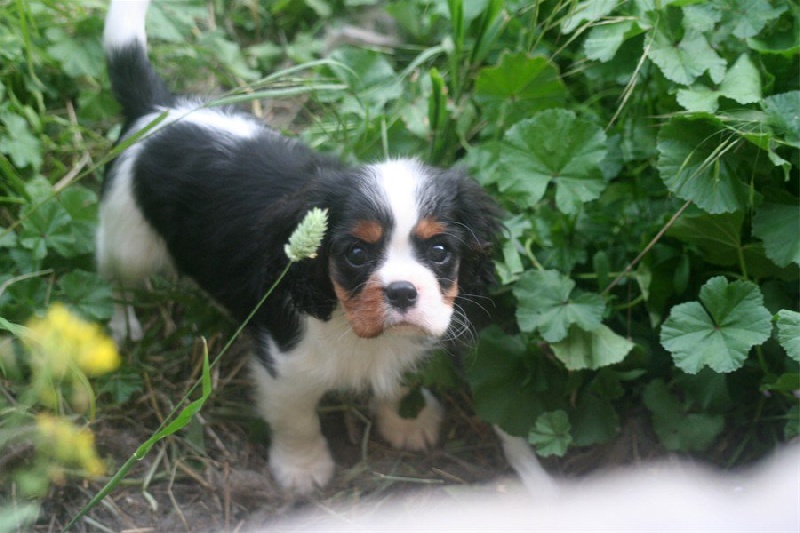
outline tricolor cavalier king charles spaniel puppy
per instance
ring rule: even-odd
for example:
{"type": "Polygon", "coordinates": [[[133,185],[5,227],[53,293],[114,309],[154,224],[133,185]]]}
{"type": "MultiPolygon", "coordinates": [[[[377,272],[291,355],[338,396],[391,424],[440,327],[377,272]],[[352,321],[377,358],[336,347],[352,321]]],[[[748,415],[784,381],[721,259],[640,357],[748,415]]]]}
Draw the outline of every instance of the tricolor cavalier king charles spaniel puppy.
{"type": "MultiPolygon", "coordinates": [[[[255,347],[251,364],[259,410],[272,429],[269,463],[279,484],[302,494],[328,482],[335,470],[315,409],[325,391],[343,388],[372,390],[377,431],[394,446],[418,451],[436,442],[443,411],[436,399],[425,391],[425,405],[415,419],[403,419],[398,412],[403,374],[423,360],[427,352],[443,340],[452,340],[471,328],[464,307],[485,295],[493,277],[492,249],[501,227],[499,209],[479,185],[459,170],[434,168],[410,158],[352,167],[314,151],[295,139],[287,138],[248,115],[228,108],[204,106],[200,99],[172,95],[147,58],[145,24],[148,1],[113,1],[106,19],[104,45],[114,96],[121,103],[125,119],[121,142],[150,125],[150,129],[109,164],[105,179],[97,238],[97,260],[100,273],[128,288],[154,273],[187,275],[240,322],[247,317],[289,262],[283,247],[303,216],[314,206],[328,210],[329,227],[316,257],[295,263],[249,324],[255,347]]],[[[142,332],[131,308],[119,303],[110,327],[117,338],[141,338],[142,332]]]]}

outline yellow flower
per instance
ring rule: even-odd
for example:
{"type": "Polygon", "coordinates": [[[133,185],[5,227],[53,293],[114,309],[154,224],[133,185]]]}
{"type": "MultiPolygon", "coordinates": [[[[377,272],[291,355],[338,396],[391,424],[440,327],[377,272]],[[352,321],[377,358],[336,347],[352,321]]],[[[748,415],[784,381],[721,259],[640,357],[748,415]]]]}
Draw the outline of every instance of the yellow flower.
{"type": "MultiPolygon", "coordinates": [[[[59,418],[49,414],[43,413],[38,415],[36,419],[40,442],[38,449],[41,454],[56,462],[58,466],[67,466],[76,465],[85,471],[90,478],[102,475],[105,470],[104,464],[95,451],[95,436],[90,429],[77,427],[66,419],[59,418]]],[[[53,472],[59,471],[56,467],[53,472]]]]}
{"type": "Polygon", "coordinates": [[[43,318],[34,318],[27,324],[30,333],[26,342],[33,356],[35,365],[41,366],[51,375],[58,378],[63,377],[71,365],[76,365],[82,372],[92,375],[103,374],[114,370],[119,366],[120,358],[115,345],[102,331],[97,325],[84,321],[72,313],[62,303],[54,303],[43,318]]]}
{"type": "Polygon", "coordinates": [[[109,338],[99,335],[99,329],[91,342],[84,343],[78,357],[77,363],[81,370],[90,375],[95,375],[107,373],[114,370],[119,366],[120,360],[116,347],[109,338]]]}

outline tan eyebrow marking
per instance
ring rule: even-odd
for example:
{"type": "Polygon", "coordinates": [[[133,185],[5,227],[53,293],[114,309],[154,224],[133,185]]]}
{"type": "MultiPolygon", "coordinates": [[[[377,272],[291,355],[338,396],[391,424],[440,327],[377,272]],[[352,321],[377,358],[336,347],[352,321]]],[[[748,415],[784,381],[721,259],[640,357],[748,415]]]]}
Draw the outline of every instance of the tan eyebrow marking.
{"type": "Polygon", "coordinates": [[[417,223],[413,231],[415,235],[421,239],[429,239],[435,236],[446,232],[447,228],[445,224],[437,221],[431,217],[425,217],[417,223]]]}
{"type": "Polygon", "coordinates": [[[355,237],[367,243],[373,244],[378,242],[383,237],[383,228],[380,223],[373,221],[360,221],[355,225],[351,231],[351,234],[355,237]]]}

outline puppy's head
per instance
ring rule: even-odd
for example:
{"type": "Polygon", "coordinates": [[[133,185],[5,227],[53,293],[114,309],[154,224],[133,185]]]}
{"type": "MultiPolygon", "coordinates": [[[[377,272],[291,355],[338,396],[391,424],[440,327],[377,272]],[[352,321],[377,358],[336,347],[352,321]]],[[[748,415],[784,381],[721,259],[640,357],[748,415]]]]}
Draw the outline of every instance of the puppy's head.
{"type": "Polygon", "coordinates": [[[454,310],[460,309],[463,300],[470,300],[485,294],[493,279],[492,248],[500,229],[499,210],[481,187],[460,171],[435,169],[411,160],[394,160],[388,162],[362,167],[341,181],[339,190],[331,191],[328,203],[330,219],[329,229],[320,258],[335,298],[355,333],[361,337],[370,338],[386,333],[404,333],[433,337],[443,336],[453,320],[454,310]]]}

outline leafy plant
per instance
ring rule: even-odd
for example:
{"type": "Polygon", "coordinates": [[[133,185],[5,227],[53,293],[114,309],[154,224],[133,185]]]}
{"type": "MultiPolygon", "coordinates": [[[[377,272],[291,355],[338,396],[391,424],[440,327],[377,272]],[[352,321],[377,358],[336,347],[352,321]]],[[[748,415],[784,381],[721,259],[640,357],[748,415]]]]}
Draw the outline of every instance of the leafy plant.
{"type": "Polygon", "coordinates": [[[497,296],[496,326],[485,331],[467,370],[479,414],[515,435],[529,435],[543,454],[564,453],[569,447],[611,439],[625,413],[643,404],[650,412],[654,426],[667,449],[708,451],[724,431],[748,422],[745,441],[753,454],[777,441],[797,404],[786,383],[798,385],[796,361],[773,342],[772,315],[790,330],[798,299],[798,185],[797,174],[798,84],[791,72],[798,67],[797,10],[784,5],[726,0],[658,5],[648,2],[472,2],[418,2],[392,7],[403,27],[419,41],[433,43],[410,63],[421,71],[404,82],[403,98],[381,101],[383,114],[362,115],[363,119],[393,124],[382,128],[384,153],[405,152],[414,136],[431,147],[430,160],[447,165],[462,153],[477,178],[496,195],[510,214],[498,272],[504,285],[497,296]],[[743,400],[714,404],[714,409],[692,400],[693,391],[709,379],[708,371],[715,375],[715,387],[743,400]],[[428,113],[402,113],[403,106],[425,94],[429,90],[428,113]],[[449,23],[420,27],[407,13],[432,13],[449,23]],[[669,428],[680,428],[687,420],[707,430],[689,430],[676,439],[669,428]],[[398,131],[395,120],[404,120],[408,131],[398,131]],[[556,418],[560,437],[552,447],[556,418]]]}
{"type": "MultiPolygon", "coordinates": [[[[706,453],[728,462],[749,459],[798,433],[800,370],[799,326],[800,118],[798,7],[778,0],[633,1],[523,0],[284,0],[258,3],[183,1],[153,3],[148,26],[152,54],[177,91],[210,92],[220,86],[230,90],[212,103],[246,105],[260,117],[272,99],[290,103],[299,111],[285,126],[316,147],[354,161],[415,154],[436,165],[464,164],[508,212],[497,264],[500,284],[490,311],[493,324],[481,334],[465,368],[478,414],[512,434],[528,437],[542,455],[612,440],[628,414],[645,411],[665,449],[706,453]],[[398,25],[399,46],[341,46],[328,53],[319,32],[335,18],[381,4],[398,25]],[[274,72],[286,60],[295,65],[274,72]]],[[[113,305],[108,284],[93,273],[93,238],[102,165],[115,155],[116,110],[101,63],[102,2],[0,1],[0,326],[1,353],[19,353],[20,325],[58,300],[91,321],[107,321],[113,305]]],[[[179,323],[174,331],[140,345],[114,376],[99,378],[96,389],[109,401],[120,404],[141,388],[150,352],[184,351],[196,331],[179,323]]],[[[153,309],[173,300],[204,332],[229,325],[199,297],[158,279],[153,290],[136,293],[138,302],[153,309]]],[[[445,356],[419,381],[444,386],[455,384],[445,356]]],[[[19,382],[6,365],[0,368],[3,389],[14,392],[19,382]]]]}

